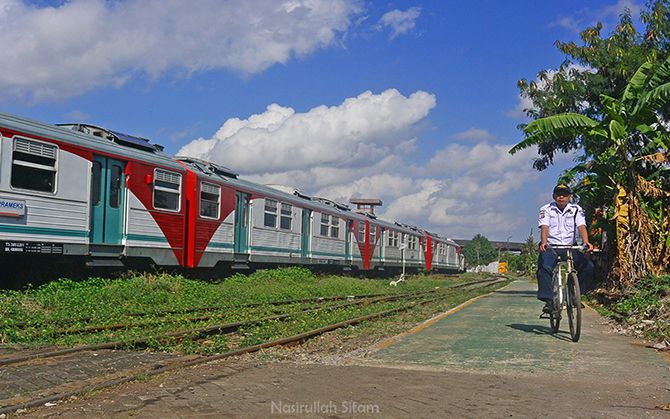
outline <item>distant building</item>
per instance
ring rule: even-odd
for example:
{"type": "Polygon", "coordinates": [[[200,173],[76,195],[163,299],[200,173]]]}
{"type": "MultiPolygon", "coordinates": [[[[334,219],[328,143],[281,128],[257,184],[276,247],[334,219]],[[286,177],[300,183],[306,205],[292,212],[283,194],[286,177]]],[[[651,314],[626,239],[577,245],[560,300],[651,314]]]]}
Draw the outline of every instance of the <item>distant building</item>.
{"type": "Polygon", "coordinates": [[[357,205],[357,210],[369,213],[373,215],[375,214],[374,210],[376,206],[382,206],[383,204],[382,199],[355,198],[351,198],[349,202],[353,204],[357,205]]]}
{"type": "MultiPolygon", "coordinates": [[[[523,246],[525,243],[518,242],[496,241],[490,241],[491,245],[497,250],[509,252],[509,253],[518,255],[522,253],[523,246]]],[[[469,243],[472,240],[458,239],[453,240],[462,247],[469,243]]]]}

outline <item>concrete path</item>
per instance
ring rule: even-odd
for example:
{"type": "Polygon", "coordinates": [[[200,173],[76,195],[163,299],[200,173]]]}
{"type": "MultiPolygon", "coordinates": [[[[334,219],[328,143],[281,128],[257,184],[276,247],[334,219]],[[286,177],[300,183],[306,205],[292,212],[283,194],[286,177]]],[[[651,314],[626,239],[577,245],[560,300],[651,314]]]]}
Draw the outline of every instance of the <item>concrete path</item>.
{"type": "Polygon", "coordinates": [[[614,334],[595,311],[589,308],[584,309],[582,335],[578,343],[571,342],[566,319],[557,335],[550,334],[549,320],[539,318],[542,303],[535,298],[535,285],[526,281],[516,281],[503,289],[491,294],[415,333],[410,333],[398,342],[378,352],[375,357],[386,361],[441,366],[451,369],[497,373],[534,373],[552,371],[568,376],[590,375],[608,378],[632,369],[640,372],[640,381],[665,380],[670,386],[670,375],[665,360],[653,350],[641,347],[640,343],[626,337],[614,334]]]}
{"type": "Polygon", "coordinates": [[[576,344],[571,341],[566,320],[563,320],[559,334],[551,334],[548,320],[539,318],[542,303],[535,298],[536,285],[526,281],[515,281],[507,287],[475,301],[459,310],[404,336],[381,343],[373,359],[379,364],[403,368],[434,369],[492,375],[541,378],[554,377],[565,382],[592,383],[594,391],[610,386],[618,386],[621,390],[650,395],[651,404],[656,400],[661,404],[670,403],[670,357],[643,346],[640,341],[616,334],[594,310],[587,307],[583,313],[582,337],[576,344]]]}

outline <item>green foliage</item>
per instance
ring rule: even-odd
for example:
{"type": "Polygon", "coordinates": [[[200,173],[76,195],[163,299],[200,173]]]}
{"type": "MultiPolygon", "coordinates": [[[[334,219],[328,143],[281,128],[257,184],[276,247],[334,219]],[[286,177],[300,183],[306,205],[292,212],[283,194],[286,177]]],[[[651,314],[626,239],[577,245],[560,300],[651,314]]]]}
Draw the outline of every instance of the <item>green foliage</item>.
{"type": "Polygon", "coordinates": [[[501,261],[507,262],[508,266],[508,272],[519,272],[527,276],[534,276],[537,269],[537,258],[538,256],[537,245],[534,241],[532,230],[522,248],[521,254],[514,254],[507,252],[503,252],[501,255],[501,261]]]}
{"type": "MultiPolygon", "coordinates": [[[[531,100],[534,105],[525,111],[530,118],[537,119],[560,114],[578,114],[598,120],[606,113],[607,97],[628,97],[636,95],[635,87],[644,79],[644,74],[635,74],[644,65],[644,71],[650,71],[651,67],[658,67],[670,54],[670,44],[668,36],[670,32],[670,3],[666,0],[649,1],[640,16],[645,29],[639,33],[633,23],[630,11],[626,10],[620,17],[619,23],[608,37],[602,35],[603,24],[599,23],[581,32],[582,45],[572,42],[557,41],[556,45],[567,57],[557,70],[546,70],[539,73],[537,82],[521,79],[518,83],[521,95],[531,100]],[[648,62],[657,64],[644,64],[648,62]]],[[[532,165],[541,171],[552,164],[556,152],[566,152],[582,148],[582,138],[568,135],[557,135],[550,139],[538,143],[540,155],[532,165]]]]}
{"type": "Polygon", "coordinates": [[[654,310],[664,306],[670,309],[670,275],[657,277],[651,276],[643,278],[637,282],[633,290],[621,300],[617,303],[615,307],[618,312],[626,315],[639,314],[645,311],[654,310]]]}
{"type": "Polygon", "coordinates": [[[519,81],[522,95],[532,100],[534,107],[526,113],[535,120],[521,127],[526,137],[511,149],[511,154],[536,144],[540,155],[532,165],[541,171],[551,164],[556,153],[581,150],[576,165],[564,173],[560,181],[572,184],[588,214],[604,213],[597,221],[597,228],[608,233],[610,241],[616,240],[616,257],[618,280],[625,281],[650,273],[659,274],[667,271],[670,261],[670,219],[666,210],[670,205],[670,133],[667,122],[670,116],[670,67],[668,35],[670,31],[670,1],[659,0],[649,2],[641,17],[646,28],[643,36],[635,30],[629,10],[623,14],[615,31],[607,39],[601,36],[602,24],[582,31],[583,46],[558,42],[558,47],[569,57],[557,72],[544,72],[539,75],[541,83],[519,81]],[[572,64],[584,66],[580,71],[572,64]]]}
{"type": "Polygon", "coordinates": [[[486,237],[478,233],[470,242],[463,246],[462,250],[465,257],[466,265],[469,267],[473,267],[479,265],[486,265],[498,259],[498,252],[486,237]]]}
{"type": "MultiPolygon", "coordinates": [[[[51,345],[66,346],[88,343],[131,340],[182,330],[187,330],[272,316],[279,310],[283,313],[294,313],[314,307],[313,303],[294,303],[276,307],[264,302],[318,297],[405,293],[431,290],[478,278],[470,274],[455,278],[438,275],[422,276],[411,276],[396,287],[389,286],[389,280],[365,279],[337,276],[318,276],[303,267],[256,271],[249,275],[237,274],[219,283],[208,283],[170,275],[145,275],[133,274],[117,280],[97,278],[76,282],[65,279],[49,283],[38,288],[21,291],[0,291],[0,343],[18,343],[31,346],[51,345]],[[121,324],[125,327],[98,331],[86,331],[85,328],[121,324]],[[130,313],[146,313],[141,317],[130,313]]],[[[241,344],[285,333],[295,334],[299,330],[357,313],[365,314],[404,303],[399,301],[391,303],[377,303],[348,308],[323,310],[287,320],[246,327],[244,336],[214,335],[199,337],[195,340],[173,338],[149,341],[148,346],[153,350],[192,353],[211,353],[224,352],[241,344]]],[[[328,302],[327,307],[335,307],[345,301],[328,302]]]]}
{"type": "Polygon", "coordinates": [[[663,276],[647,276],[636,283],[634,288],[611,307],[614,311],[624,316],[626,322],[639,330],[643,336],[652,339],[670,339],[670,275],[663,276]]]}

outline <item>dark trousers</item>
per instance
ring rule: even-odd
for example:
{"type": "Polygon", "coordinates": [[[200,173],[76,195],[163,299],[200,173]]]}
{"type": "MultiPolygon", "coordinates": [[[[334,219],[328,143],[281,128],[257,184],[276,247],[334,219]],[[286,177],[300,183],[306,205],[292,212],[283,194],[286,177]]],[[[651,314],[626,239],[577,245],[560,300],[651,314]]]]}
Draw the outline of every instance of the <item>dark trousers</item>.
{"type": "MultiPolygon", "coordinates": [[[[552,300],[553,296],[552,285],[552,272],[559,259],[555,253],[551,250],[547,250],[538,254],[538,268],[537,272],[538,288],[537,298],[544,301],[552,300]]],[[[592,281],[594,270],[594,266],[590,258],[581,252],[573,250],[572,253],[575,267],[578,273],[580,289],[582,294],[587,292],[592,281]]],[[[567,249],[553,249],[563,261],[565,260],[567,249]]]]}

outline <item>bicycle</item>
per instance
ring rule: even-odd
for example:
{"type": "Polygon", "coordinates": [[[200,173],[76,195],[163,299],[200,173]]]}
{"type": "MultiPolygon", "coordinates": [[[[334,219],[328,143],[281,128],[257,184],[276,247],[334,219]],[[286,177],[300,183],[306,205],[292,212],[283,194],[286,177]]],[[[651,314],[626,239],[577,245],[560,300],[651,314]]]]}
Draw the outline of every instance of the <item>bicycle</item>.
{"type": "Polygon", "coordinates": [[[550,324],[552,333],[557,333],[562,319],[561,313],[564,309],[566,310],[571,338],[573,342],[577,342],[580,338],[581,330],[582,310],[581,303],[581,295],[577,272],[574,266],[574,262],[572,254],[573,250],[581,251],[585,248],[581,246],[552,245],[547,247],[557,256],[558,260],[552,274],[553,304],[554,309],[549,315],[550,324]],[[565,255],[561,255],[555,250],[565,250],[565,255]]]}

